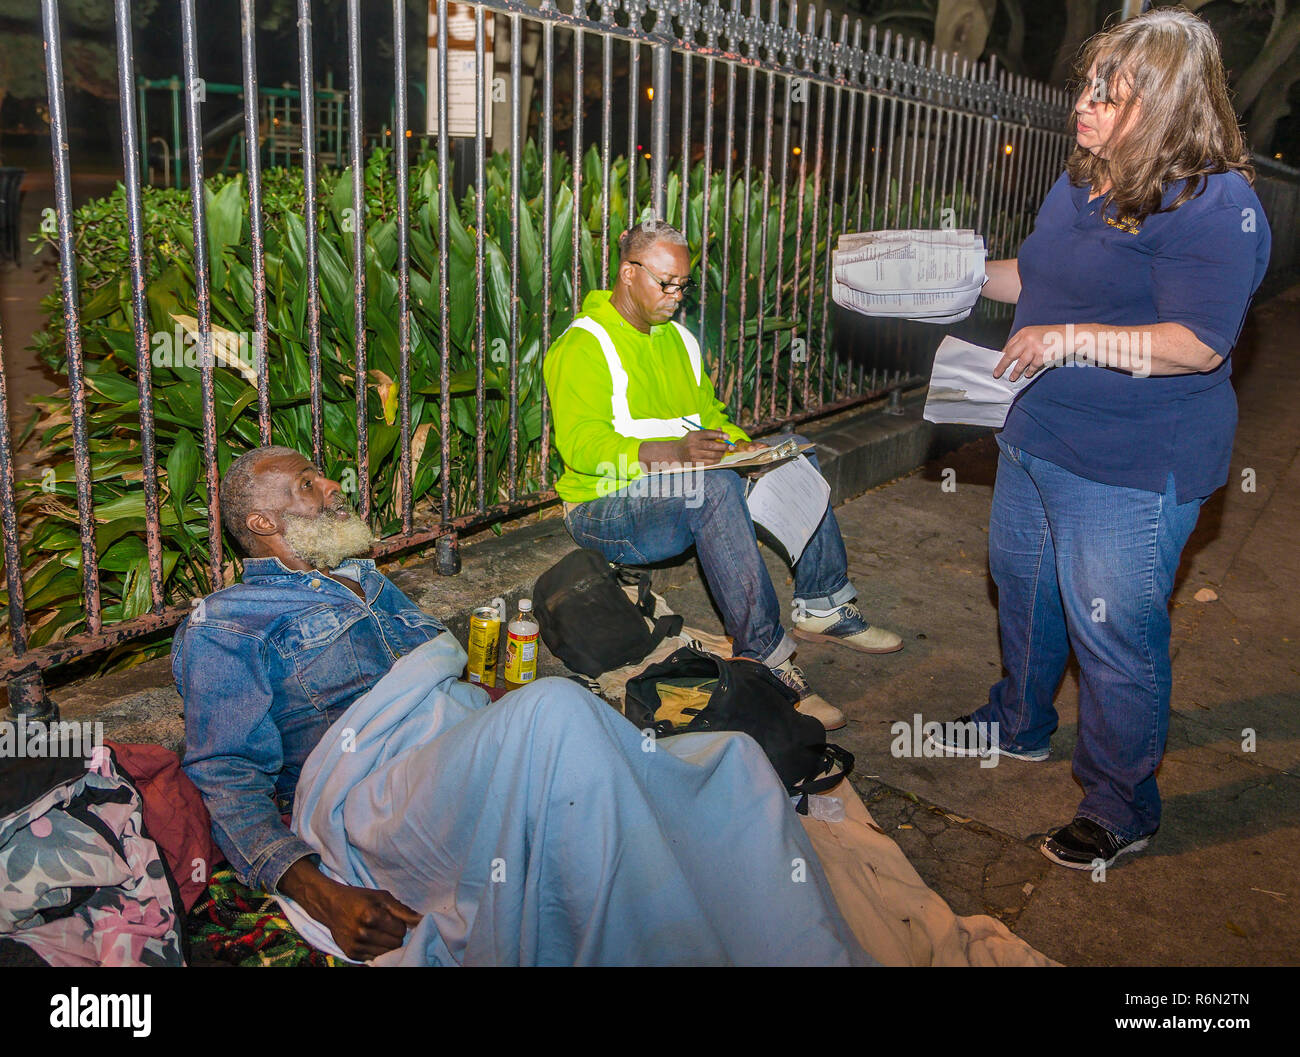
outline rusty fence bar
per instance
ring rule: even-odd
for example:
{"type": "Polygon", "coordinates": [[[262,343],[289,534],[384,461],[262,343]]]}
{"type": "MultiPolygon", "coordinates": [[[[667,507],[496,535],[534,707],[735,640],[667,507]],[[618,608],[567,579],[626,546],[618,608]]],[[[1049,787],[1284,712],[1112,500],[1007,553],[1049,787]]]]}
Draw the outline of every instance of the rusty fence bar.
{"type": "MultiPolygon", "coordinates": [[[[414,530],[413,490],[411,446],[410,365],[411,344],[410,309],[410,255],[409,156],[404,148],[396,151],[396,187],[398,216],[398,303],[400,452],[399,457],[399,501],[403,534],[410,535],[414,530]]],[[[405,76],[407,59],[406,46],[406,15],[405,0],[393,0],[395,109],[394,132],[398,144],[405,144],[409,125],[407,91],[405,76]]]]}
{"type": "MultiPolygon", "coordinates": [[[[209,254],[201,251],[207,246],[208,236],[203,168],[201,116],[200,108],[205,92],[198,66],[194,0],[181,0],[184,76],[187,104],[187,154],[189,167],[194,269],[199,350],[203,452],[216,452],[217,432],[215,394],[215,362],[212,345],[211,296],[209,254]]],[[[223,551],[217,491],[218,477],[216,458],[204,459],[207,495],[210,577],[214,590],[223,586],[223,551]]]]}
{"type": "Polygon", "coordinates": [[[312,448],[312,460],[320,466],[324,446],[323,427],[320,300],[316,162],[317,138],[315,123],[315,107],[305,102],[314,99],[313,46],[311,0],[298,0],[300,97],[305,103],[300,108],[304,202],[303,218],[305,237],[308,345],[312,448]]]}
{"type": "MultiPolygon", "coordinates": [[[[692,243],[699,292],[682,313],[700,333],[718,393],[744,427],[758,434],[842,410],[922,382],[942,329],[848,316],[830,298],[834,244],[846,232],[891,227],[974,227],[994,255],[1014,255],[1066,154],[1066,92],[931,50],[927,45],[785,0],[488,0],[472,4],[474,117],[454,174],[451,132],[448,2],[431,0],[432,129],[413,128],[408,105],[408,44],[427,41],[424,19],[408,22],[405,0],[392,0],[392,167],[396,181],[396,379],[387,379],[386,427],[373,411],[379,338],[368,314],[387,288],[372,288],[371,239],[386,227],[367,200],[362,61],[374,62],[384,6],[346,2],[348,96],[339,93],[329,155],[321,155],[314,106],[299,107],[303,209],[300,221],[305,335],[278,335],[268,319],[268,238],[258,126],[257,0],[239,0],[245,154],[254,369],[247,377],[245,440],[282,441],[290,422],[310,432],[310,454],[320,464],[345,462],[355,473],[358,509],[385,529],[376,556],[434,545],[441,573],[457,572],[459,536],[552,502],[555,453],[539,367],[547,346],[580,309],[586,290],[606,284],[622,226],[648,215],[682,226],[692,243]],[[317,182],[329,164],[350,168],[346,232],[351,314],[338,349],[321,347],[338,320],[322,320],[322,270],[334,260],[327,219],[337,203],[319,201],[317,182]],[[304,392],[285,399],[267,361],[287,339],[306,349],[304,392]],[[339,448],[338,386],[354,386],[355,449],[339,448]],[[415,186],[412,154],[425,131],[436,173],[436,186],[415,186]],[[387,471],[393,482],[381,509],[372,481],[387,471]],[[505,338],[489,338],[487,320],[503,314],[505,338]],[[504,122],[487,117],[488,100],[507,108],[504,122]],[[500,62],[489,78],[488,30],[500,62]]],[[[159,494],[171,454],[159,441],[163,411],[149,357],[148,260],[142,225],[141,179],[147,133],[132,52],[130,0],[113,0],[121,107],[131,344],[136,361],[143,523],[136,533],[147,556],[146,603],[126,620],[102,603],[93,457],[74,216],[58,0],[42,0],[72,464],[57,475],[68,522],[75,497],[76,547],[63,561],[79,578],[81,621],[51,640],[29,612],[38,558],[22,550],[31,481],[18,479],[7,392],[0,380],[0,508],[10,644],[0,647],[0,670],[15,714],[50,715],[41,672],[175,626],[191,601],[168,577],[162,531],[172,513],[159,494]]],[[[180,0],[186,157],[175,162],[189,179],[203,471],[199,495],[206,517],[206,576],[215,588],[229,575],[219,521],[217,438],[233,425],[219,404],[203,147],[204,88],[198,42],[230,30],[196,24],[194,0],[180,0]]],[[[295,0],[301,99],[314,99],[313,0],[295,0]]]]}
{"type": "MultiPolygon", "coordinates": [[[[250,253],[253,289],[253,327],[258,397],[258,432],[262,445],[271,444],[271,424],[268,362],[266,357],[267,315],[264,229],[262,211],[261,162],[259,150],[246,150],[245,167],[249,201],[250,253]]],[[[240,0],[242,71],[244,90],[244,132],[246,144],[257,144],[259,135],[257,56],[255,38],[254,0],[240,0]]],[[[126,186],[130,187],[129,172],[126,186]]],[[[117,0],[125,8],[123,0],[117,0]]]]}
{"type": "MultiPolygon", "coordinates": [[[[28,629],[25,613],[25,593],[18,537],[12,440],[9,424],[9,404],[5,375],[4,336],[0,333],[0,527],[3,531],[3,547],[12,649],[14,659],[21,662],[27,653],[28,629]]],[[[7,685],[10,708],[15,716],[22,714],[37,719],[55,718],[58,714],[45,692],[39,667],[9,678],[7,685]]]]}
{"type": "Polygon", "coordinates": [[[47,45],[47,80],[50,104],[51,139],[60,257],[60,286],[67,350],[82,577],[87,629],[91,635],[99,632],[102,625],[98,560],[96,552],[89,449],[86,419],[86,386],[82,354],[80,310],[73,224],[66,112],[64,102],[61,45],[57,4],[52,0],[42,0],[43,28],[47,45]]]}
{"type": "Polygon", "coordinates": [[[369,519],[371,511],[371,489],[365,486],[370,479],[368,421],[368,401],[369,381],[367,355],[368,330],[366,317],[367,291],[365,171],[363,161],[363,115],[360,0],[347,0],[349,82],[351,95],[349,102],[349,165],[352,177],[351,226],[354,293],[355,416],[357,436],[356,462],[358,511],[362,517],[369,519]]]}
{"type": "Polygon", "coordinates": [[[143,214],[140,165],[137,153],[138,131],[135,122],[135,86],[129,72],[134,68],[128,0],[115,0],[116,41],[119,70],[120,111],[122,120],[125,201],[128,224],[129,264],[131,275],[132,327],[137,366],[137,386],[141,432],[143,483],[146,517],[146,545],[148,556],[151,608],[157,614],[164,606],[162,545],[158,507],[158,489],[150,345],[147,316],[143,239],[143,214]]]}
{"type": "MultiPolygon", "coordinates": [[[[547,208],[543,213],[542,260],[548,262],[543,272],[543,298],[541,348],[549,348],[552,332],[552,294],[553,274],[549,263],[552,259],[554,214],[553,208],[547,208]]],[[[546,22],[542,25],[543,43],[543,78],[542,113],[551,114],[554,103],[553,67],[554,63],[554,23],[546,22]]],[[[548,203],[553,203],[553,121],[542,121],[542,200],[548,203]]],[[[550,412],[548,395],[543,389],[541,411],[540,488],[547,491],[550,484],[550,412]]]]}

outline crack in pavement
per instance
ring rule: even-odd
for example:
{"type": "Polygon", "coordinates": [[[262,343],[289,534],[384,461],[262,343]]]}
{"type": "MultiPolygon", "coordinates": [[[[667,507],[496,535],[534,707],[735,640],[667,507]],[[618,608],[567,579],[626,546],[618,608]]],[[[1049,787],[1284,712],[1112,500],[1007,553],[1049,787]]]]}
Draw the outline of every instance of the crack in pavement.
{"type": "Polygon", "coordinates": [[[1027,909],[1052,865],[1037,854],[1037,834],[1023,840],[973,818],[967,818],[877,779],[850,779],[870,811],[875,807],[891,828],[880,827],[884,833],[902,847],[898,831],[906,826],[908,848],[903,853],[925,883],[951,905],[955,901],[969,901],[975,894],[968,884],[953,883],[953,871],[934,867],[959,867],[956,872],[969,877],[977,867],[980,879],[978,898],[982,912],[997,919],[1014,931],[1016,923],[1027,909]],[[984,847],[991,841],[993,854],[963,854],[960,848],[936,848],[937,841],[953,833],[974,835],[984,847]],[[1027,851],[1034,856],[1017,862],[1027,851]]]}

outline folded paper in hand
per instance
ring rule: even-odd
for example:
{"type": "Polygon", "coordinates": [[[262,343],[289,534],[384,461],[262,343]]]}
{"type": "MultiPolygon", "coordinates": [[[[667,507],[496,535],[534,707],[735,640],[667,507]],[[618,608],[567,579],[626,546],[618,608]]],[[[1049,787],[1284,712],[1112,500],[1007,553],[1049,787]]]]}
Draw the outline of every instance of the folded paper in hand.
{"type": "Polygon", "coordinates": [[[929,422],[980,425],[1001,428],[1004,424],[1011,404],[1017,394],[1032,381],[1023,376],[1013,383],[1007,379],[1013,367],[1008,367],[1001,378],[993,378],[992,371],[1002,356],[1001,351],[986,348],[963,341],[950,335],[944,339],[936,353],[929,391],[923,417],[929,422]]]}
{"type": "Polygon", "coordinates": [[[985,279],[985,249],[983,240],[970,229],[951,230],[889,230],[840,236],[834,256],[833,300],[840,305],[866,315],[903,318],[939,324],[954,323],[966,318],[978,298],[985,279]]]}

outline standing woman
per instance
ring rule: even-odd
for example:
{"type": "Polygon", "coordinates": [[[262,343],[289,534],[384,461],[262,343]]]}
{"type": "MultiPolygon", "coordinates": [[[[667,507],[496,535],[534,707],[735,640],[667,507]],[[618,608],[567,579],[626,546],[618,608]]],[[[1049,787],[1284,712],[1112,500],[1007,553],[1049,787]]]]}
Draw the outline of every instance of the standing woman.
{"type": "Polygon", "coordinates": [[[1162,818],[1156,778],[1168,731],[1171,687],[1169,601],[1180,556],[1207,496],[1226,483],[1237,416],[1229,356],[1268,261],[1270,236],[1227,89],[1217,41],[1207,24],[1182,9],[1162,9],[1119,24],[1088,42],[1080,66],[1086,77],[1074,109],[1077,146],[1044,203],[1017,260],[990,262],[985,296],[1017,304],[1012,334],[994,375],[1039,377],[1017,397],[997,442],[1001,450],[990,523],[990,567],[999,592],[999,624],[1006,677],[991,688],[988,703],[964,720],[995,723],[1000,752],[1021,760],[1045,761],[1058,720],[1053,701],[1072,647],[1080,667],[1079,722],[1073,769],[1085,793],[1074,820],[1046,837],[1041,851],[1062,866],[1083,870],[1145,848],[1162,818]]]}

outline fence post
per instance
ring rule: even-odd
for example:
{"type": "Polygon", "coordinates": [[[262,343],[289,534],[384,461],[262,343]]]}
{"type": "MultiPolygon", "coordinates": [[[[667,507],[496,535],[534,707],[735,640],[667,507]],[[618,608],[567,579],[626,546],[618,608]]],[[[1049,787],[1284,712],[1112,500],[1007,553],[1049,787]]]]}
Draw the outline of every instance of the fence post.
{"type": "MultiPolygon", "coordinates": [[[[21,553],[18,540],[17,519],[8,399],[6,386],[3,343],[0,339],[0,524],[3,528],[3,552],[8,600],[8,615],[14,655],[19,658],[27,651],[28,633],[25,614],[25,596],[21,553]]],[[[37,670],[6,680],[10,712],[15,720],[21,715],[31,719],[51,720],[58,718],[57,709],[46,695],[41,670],[37,670]]]]}
{"type": "Polygon", "coordinates": [[[51,140],[59,251],[59,282],[63,313],[76,485],[76,501],[79,526],[83,591],[87,631],[96,635],[102,630],[98,560],[95,547],[95,531],[84,362],[82,348],[81,315],[73,211],[58,6],[56,0],[42,0],[42,20],[46,51],[47,88],[50,105],[51,140]]]}
{"type": "Polygon", "coordinates": [[[205,82],[199,77],[197,34],[194,0],[181,0],[182,54],[186,89],[187,139],[191,205],[192,261],[195,289],[195,308],[199,342],[201,423],[205,461],[205,483],[207,492],[209,555],[209,572],[213,591],[223,587],[223,545],[218,497],[216,389],[212,326],[212,306],[201,113],[201,104],[207,100],[205,82]]]}
{"type": "MultiPolygon", "coordinates": [[[[653,92],[651,103],[651,184],[652,206],[657,219],[667,221],[667,187],[670,125],[669,100],[670,94],[672,49],[670,43],[662,40],[651,47],[652,57],[651,79],[653,92]]],[[[658,6],[658,15],[654,28],[656,35],[672,39],[671,18],[664,6],[658,6]]],[[[630,159],[630,164],[635,165],[635,159],[630,159]]],[[[685,187],[679,192],[685,196],[685,187]]]]}
{"type": "Polygon", "coordinates": [[[134,57],[131,33],[131,12],[129,0],[115,0],[115,15],[124,174],[123,179],[127,220],[132,299],[132,326],[136,355],[146,519],[146,533],[152,612],[161,612],[164,602],[163,549],[158,507],[158,480],[156,456],[152,369],[144,258],[143,215],[141,176],[137,154],[139,131],[136,127],[134,57]]]}
{"type": "Polygon", "coordinates": [[[458,574],[461,570],[461,561],[459,553],[458,538],[455,533],[449,533],[438,537],[436,544],[436,556],[439,575],[449,576],[458,574]]]}
{"type": "Polygon", "coordinates": [[[48,697],[40,669],[27,674],[12,678],[7,683],[10,713],[15,721],[24,716],[27,721],[53,722],[59,719],[58,707],[48,697]]]}

